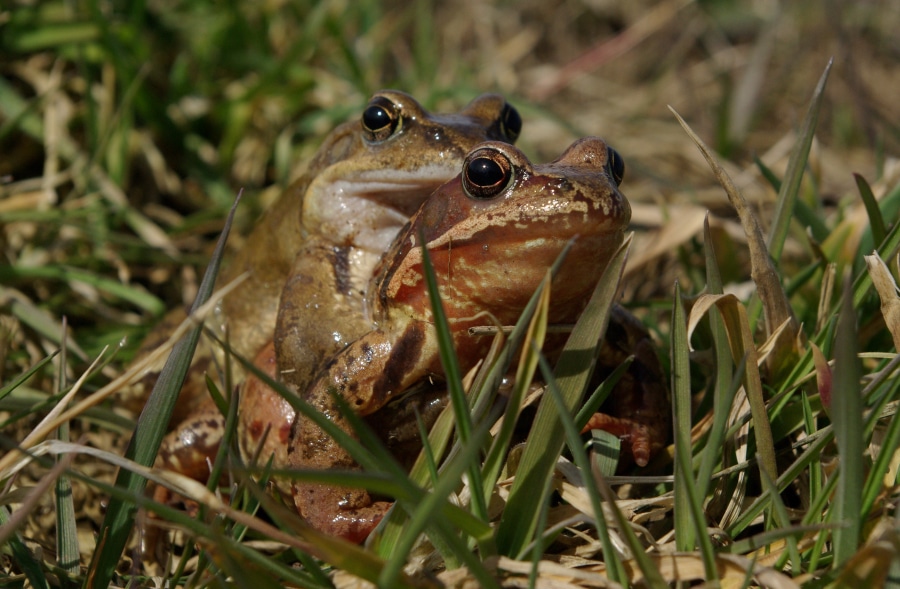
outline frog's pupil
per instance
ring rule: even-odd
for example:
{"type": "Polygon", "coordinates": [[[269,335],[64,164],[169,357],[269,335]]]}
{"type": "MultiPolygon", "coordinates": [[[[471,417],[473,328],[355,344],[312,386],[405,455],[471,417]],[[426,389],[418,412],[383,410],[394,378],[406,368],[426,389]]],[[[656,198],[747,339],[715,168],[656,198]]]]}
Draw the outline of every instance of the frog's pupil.
{"type": "Polygon", "coordinates": [[[389,125],[391,121],[391,118],[389,114],[382,106],[372,105],[367,108],[363,114],[363,122],[366,127],[371,130],[379,130],[389,125]]]}
{"type": "Polygon", "coordinates": [[[488,158],[483,157],[474,159],[469,163],[467,175],[469,179],[474,185],[482,187],[489,187],[497,184],[503,180],[504,174],[502,167],[493,160],[488,158]]]}

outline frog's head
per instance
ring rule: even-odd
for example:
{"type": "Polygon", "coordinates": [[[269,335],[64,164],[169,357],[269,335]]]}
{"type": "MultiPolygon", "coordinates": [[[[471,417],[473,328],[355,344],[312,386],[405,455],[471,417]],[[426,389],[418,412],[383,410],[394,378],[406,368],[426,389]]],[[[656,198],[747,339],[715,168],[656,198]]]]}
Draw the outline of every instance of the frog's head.
{"type": "Polygon", "coordinates": [[[570,321],[579,313],[616,248],[621,244],[632,210],[618,187],[624,173],[623,159],[600,138],[584,138],[572,144],[555,162],[534,166],[515,146],[493,141],[479,145],[465,158],[460,174],[437,190],[423,205],[395,243],[375,284],[383,307],[404,306],[415,316],[430,317],[422,270],[422,239],[433,261],[447,313],[451,320],[465,322],[478,313],[488,312],[506,325],[515,321],[527,301],[569,240],[576,239],[554,281],[551,297],[551,321],[570,321]]]}
{"type": "Polygon", "coordinates": [[[434,189],[458,173],[461,162],[474,146],[487,140],[514,142],[520,133],[522,121],[517,111],[498,94],[481,95],[456,114],[431,114],[407,94],[398,91],[384,90],[374,95],[358,119],[338,127],[326,140],[311,163],[308,176],[311,180],[304,197],[303,226],[336,236],[335,242],[344,241],[379,253],[385,249],[396,232],[434,189]]]}

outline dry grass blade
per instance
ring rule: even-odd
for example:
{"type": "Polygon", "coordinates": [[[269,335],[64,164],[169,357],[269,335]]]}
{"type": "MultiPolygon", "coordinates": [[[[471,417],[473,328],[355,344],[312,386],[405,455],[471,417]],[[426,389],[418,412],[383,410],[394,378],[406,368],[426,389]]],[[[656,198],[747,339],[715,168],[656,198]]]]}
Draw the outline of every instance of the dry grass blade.
{"type": "Polygon", "coordinates": [[[756,286],[758,295],[763,304],[767,330],[769,336],[779,326],[788,321],[788,327],[776,343],[774,353],[770,357],[777,361],[778,366],[786,366],[797,354],[795,345],[800,329],[781,282],[778,272],[769,255],[764,237],[758,220],[747,202],[712,152],[673,108],[669,107],[681,125],[700,150],[721,185],[738,215],[747,238],[751,259],[751,276],[756,286]]]}
{"type": "Polygon", "coordinates": [[[898,295],[898,287],[887,266],[876,251],[872,254],[864,256],[869,274],[881,301],[881,311],[888,329],[891,333],[896,351],[900,352],[900,295],[898,295]]]}
{"type": "Polygon", "coordinates": [[[771,426],[767,415],[761,380],[757,360],[757,353],[750,328],[746,310],[741,302],[733,295],[703,295],[697,299],[689,315],[688,332],[690,334],[701,318],[713,305],[717,307],[723,318],[734,363],[746,362],[744,374],[744,385],[751,410],[757,445],[757,451],[760,455],[760,468],[765,470],[774,481],[777,477],[777,471],[771,426]]]}

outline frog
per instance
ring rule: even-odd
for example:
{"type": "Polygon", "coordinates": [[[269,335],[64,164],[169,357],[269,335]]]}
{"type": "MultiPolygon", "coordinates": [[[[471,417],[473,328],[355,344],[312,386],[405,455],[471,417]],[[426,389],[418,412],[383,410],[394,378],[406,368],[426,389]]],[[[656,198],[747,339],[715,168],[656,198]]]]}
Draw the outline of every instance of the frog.
{"type": "MultiPolygon", "coordinates": [[[[297,368],[315,360],[334,348],[335,342],[305,340],[305,331],[295,329],[301,322],[288,310],[284,310],[285,319],[278,319],[281,300],[296,301],[294,284],[323,276],[353,276],[353,288],[343,289],[327,282],[326,294],[343,297],[347,303],[328,312],[334,315],[340,309],[343,324],[364,313],[356,293],[363,289],[381,256],[414,211],[435,188],[458,172],[459,165],[472,146],[486,140],[516,141],[523,125],[518,111],[499,94],[483,94],[454,114],[432,114],[406,93],[384,89],[373,96],[357,120],[344,123],[330,133],[308,165],[306,173],[286,189],[251,231],[242,250],[227,265],[216,283],[221,286],[244,274],[246,279],[222,300],[209,324],[221,336],[227,330],[229,343],[236,353],[247,358],[258,356],[257,365],[267,371],[267,342],[272,341],[278,323],[283,323],[282,339],[301,342],[313,354],[301,360],[295,355],[283,362],[297,368]]],[[[208,350],[198,351],[172,421],[176,424],[161,446],[159,465],[183,472],[206,472],[206,457],[215,453],[225,422],[207,394],[204,374],[221,366],[222,358],[208,350]]],[[[261,423],[253,418],[255,380],[241,397],[243,429],[258,431],[261,423]]],[[[144,348],[153,349],[177,321],[169,321],[149,338],[144,348]]],[[[280,402],[265,391],[265,408],[275,411],[280,402]]],[[[235,381],[244,381],[242,372],[235,369],[235,381]]],[[[155,379],[155,372],[145,381],[147,388],[155,379]]]]}
{"type": "MultiPolygon", "coordinates": [[[[621,156],[598,137],[589,137],[574,142],[556,161],[535,166],[513,145],[489,141],[478,146],[466,157],[459,175],[436,190],[419,209],[393,243],[366,289],[369,330],[331,357],[302,394],[303,398],[352,438],[357,435],[333,398],[337,394],[355,414],[370,419],[418,383],[441,380],[444,376],[423,267],[423,248],[431,258],[461,371],[468,371],[487,354],[491,339],[469,335],[469,328],[487,323],[513,325],[561,252],[571,242],[569,251],[551,282],[549,322],[572,323],[580,315],[610,258],[622,242],[632,209],[618,187],[625,169],[621,156]]],[[[365,491],[296,480],[291,491],[298,511],[315,529],[356,542],[364,540],[392,504],[365,491]]],[[[353,470],[360,468],[346,451],[313,421],[297,415],[288,434],[287,460],[292,469],[353,470]]],[[[663,445],[667,432],[665,411],[653,410],[642,413],[631,403],[634,418],[625,413],[606,422],[596,417],[593,424],[617,426],[620,433],[627,435],[645,465],[649,454],[663,445]]],[[[650,388],[652,398],[640,398],[641,403],[666,405],[666,392],[650,388]]]]}

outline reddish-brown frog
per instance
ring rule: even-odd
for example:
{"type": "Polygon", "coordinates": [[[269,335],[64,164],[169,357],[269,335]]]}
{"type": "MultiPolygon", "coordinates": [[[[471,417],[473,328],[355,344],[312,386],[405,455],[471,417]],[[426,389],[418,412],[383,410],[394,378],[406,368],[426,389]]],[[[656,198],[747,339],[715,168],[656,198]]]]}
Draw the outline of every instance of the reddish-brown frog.
{"type": "MultiPolygon", "coordinates": [[[[363,290],[378,260],[412,213],[435,188],[458,172],[460,163],[472,146],[486,140],[515,141],[522,127],[518,112],[499,95],[481,95],[457,114],[431,114],[410,96],[394,90],[375,93],[359,120],[342,124],[326,138],[304,175],[283,193],[252,231],[244,248],[223,272],[218,284],[225,284],[246,271],[249,277],[224,299],[211,323],[220,333],[227,326],[231,346],[240,354],[251,358],[274,335],[280,299],[288,301],[279,335],[293,348],[288,374],[300,373],[309,363],[340,346],[333,333],[326,334],[317,329],[327,314],[332,324],[353,325],[353,318],[362,314],[359,292],[363,290]],[[296,284],[314,281],[322,298],[299,307],[296,284]]],[[[202,375],[215,367],[208,351],[195,360],[192,377],[183,391],[173,423],[181,422],[166,439],[161,450],[161,462],[183,472],[195,472],[200,479],[206,470],[205,459],[221,438],[223,419],[210,402],[202,375]]],[[[267,411],[283,402],[266,389],[261,400],[250,393],[242,404],[242,420],[258,430],[260,421],[252,410],[263,406],[267,411]]],[[[156,336],[167,336],[168,326],[158,331],[156,336]]],[[[267,361],[263,355],[257,363],[264,367],[267,361]]]]}
{"type": "MultiPolygon", "coordinates": [[[[578,237],[551,286],[550,322],[571,323],[578,317],[609,259],[621,242],[630,217],[630,205],[617,188],[622,172],[621,158],[600,139],[587,137],[573,144],[557,161],[534,167],[516,147],[496,142],[483,143],[467,156],[460,175],[437,190],[423,205],[395,241],[368,293],[371,315],[370,330],[332,358],[304,394],[305,399],[347,433],[354,435],[348,421],[336,408],[331,393],[336,392],[361,416],[373,415],[394,398],[422,380],[443,375],[422,268],[422,247],[429,249],[462,370],[468,370],[487,353],[489,339],[469,336],[468,327],[486,324],[485,316],[505,326],[513,323],[569,239],[578,237]]],[[[390,503],[375,500],[365,491],[295,481],[294,499],[300,513],[316,528],[359,542],[383,516],[390,503]]],[[[295,420],[288,459],[293,467],[319,470],[358,468],[350,455],[319,427],[301,416],[295,420]]],[[[634,447],[660,447],[668,431],[658,412],[650,412],[629,431],[634,447]]]]}

